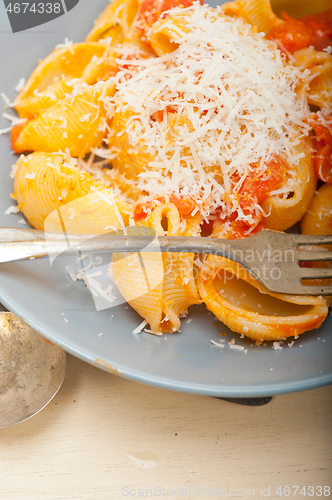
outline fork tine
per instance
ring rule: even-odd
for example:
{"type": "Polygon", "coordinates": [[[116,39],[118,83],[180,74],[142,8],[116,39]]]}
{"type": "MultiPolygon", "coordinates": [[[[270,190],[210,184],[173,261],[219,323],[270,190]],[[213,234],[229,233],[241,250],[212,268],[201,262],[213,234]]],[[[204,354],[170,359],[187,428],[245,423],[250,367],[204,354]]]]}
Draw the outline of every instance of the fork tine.
{"type": "Polygon", "coordinates": [[[332,261],[332,251],[299,251],[296,256],[298,261],[332,261]]]}
{"type": "Polygon", "coordinates": [[[295,239],[296,243],[299,245],[332,245],[332,235],[292,235],[295,239]]]}
{"type": "Polygon", "coordinates": [[[296,286],[296,291],[294,287],[294,289],[292,293],[299,295],[312,295],[319,296],[317,295],[328,296],[332,295],[332,285],[326,286],[317,286],[303,285],[304,284],[296,286]]]}
{"type": "Polygon", "coordinates": [[[325,279],[332,278],[332,268],[301,268],[301,279],[325,279]]]}

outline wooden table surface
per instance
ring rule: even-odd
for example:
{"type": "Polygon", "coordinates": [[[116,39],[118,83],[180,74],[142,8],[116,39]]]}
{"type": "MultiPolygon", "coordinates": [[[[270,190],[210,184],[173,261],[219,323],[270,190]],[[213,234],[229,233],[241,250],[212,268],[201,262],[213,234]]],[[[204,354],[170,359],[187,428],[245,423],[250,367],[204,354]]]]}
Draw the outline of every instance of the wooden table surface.
{"type": "Polygon", "coordinates": [[[322,498],[326,498],[332,483],[332,386],[305,392],[275,397],[268,405],[261,407],[247,407],[208,397],[176,393],[143,385],[114,376],[69,356],[68,372],[62,387],[54,399],[37,415],[18,425],[0,430],[0,500],[51,500],[69,499],[106,500],[126,498],[252,498],[268,496],[272,499],[286,498],[288,486],[300,486],[294,497],[295,488],[291,489],[290,498],[318,497],[323,486],[322,498]]]}

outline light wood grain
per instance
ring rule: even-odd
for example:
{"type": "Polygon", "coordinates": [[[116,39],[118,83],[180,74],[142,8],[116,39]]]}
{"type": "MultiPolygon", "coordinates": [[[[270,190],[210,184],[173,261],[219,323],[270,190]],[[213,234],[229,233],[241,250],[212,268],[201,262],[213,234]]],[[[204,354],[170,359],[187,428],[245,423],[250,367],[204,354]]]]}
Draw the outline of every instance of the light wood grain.
{"type": "MultiPolygon", "coordinates": [[[[106,373],[75,358],[69,357],[68,373],[60,392],[44,410],[31,419],[14,427],[0,430],[0,500],[109,500],[125,498],[151,498],[151,496],[138,496],[139,491],[158,486],[173,490],[174,495],[160,498],[203,498],[203,489],[223,489],[225,494],[209,498],[231,498],[228,489],[243,489],[243,496],[233,493],[233,498],[254,498],[244,489],[254,489],[255,497],[260,497],[260,487],[271,487],[271,498],[281,498],[274,493],[278,486],[295,485],[332,485],[332,386],[302,393],[278,396],[267,406],[258,408],[242,406],[207,397],[176,393],[138,384],[106,373]],[[124,496],[126,486],[137,491],[137,495],[124,496]],[[189,486],[202,489],[189,497],[189,486]],[[184,495],[176,495],[176,489],[184,488],[184,495]]],[[[297,494],[295,498],[305,498],[297,494]]]]}

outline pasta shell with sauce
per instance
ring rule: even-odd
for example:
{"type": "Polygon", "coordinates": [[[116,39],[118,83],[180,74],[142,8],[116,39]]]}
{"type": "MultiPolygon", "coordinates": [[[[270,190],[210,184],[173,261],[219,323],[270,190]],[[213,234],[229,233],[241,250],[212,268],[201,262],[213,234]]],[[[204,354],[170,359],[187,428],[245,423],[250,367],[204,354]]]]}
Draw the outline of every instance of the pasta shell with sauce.
{"type": "Polygon", "coordinates": [[[139,118],[131,108],[124,106],[124,111],[116,111],[112,120],[112,133],[109,141],[111,149],[118,153],[112,162],[113,168],[126,175],[129,180],[136,180],[138,175],[146,169],[149,163],[155,160],[155,155],[146,152],[146,146],[144,141],[140,140],[138,131],[138,143],[135,144],[131,137],[135,133],[136,125],[139,132],[140,123],[139,118]]]}
{"type": "Polygon", "coordinates": [[[262,32],[266,33],[276,26],[284,22],[275,15],[272,9],[270,0],[238,0],[236,1],[227,3],[221,7],[224,12],[229,15],[232,14],[241,17],[249,24],[257,28],[258,32],[262,32]]]}
{"type": "Polygon", "coordinates": [[[107,36],[110,30],[118,26],[120,27],[125,38],[127,36],[139,8],[139,0],[116,0],[109,4],[104,11],[96,21],[94,26],[86,38],[86,41],[97,41],[107,36]]]}
{"type": "Polygon", "coordinates": [[[319,328],[328,314],[327,302],[321,297],[283,295],[270,293],[266,290],[240,265],[224,258],[209,256],[205,263],[206,269],[200,271],[198,279],[198,287],[201,298],[208,308],[221,321],[233,331],[237,332],[256,341],[279,341],[291,337],[296,337],[306,331],[319,328]]]}
{"type": "MultiPolygon", "coordinates": [[[[193,265],[194,261],[194,254],[178,253],[150,253],[142,252],[141,257],[145,263],[146,273],[143,274],[140,261],[132,255],[130,259],[123,259],[113,262],[112,267],[113,276],[121,293],[130,304],[149,324],[153,333],[171,333],[179,329],[180,325],[179,315],[191,305],[199,303],[200,301],[194,277],[193,265]],[[153,277],[150,281],[150,290],[147,289],[146,274],[150,277],[150,272],[153,277]]],[[[140,225],[153,228],[157,235],[164,235],[165,227],[168,235],[198,235],[200,230],[200,217],[196,216],[189,220],[185,230],[181,233],[181,220],[177,209],[173,203],[162,203],[153,209],[151,214],[145,219],[140,221],[140,225]]]]}
{"type": "MultiPolygon", "coordinates": [[[[99,147],[106,134],[106,128],[101,127],[105,124],[107,116],[104,104],[100,98],[102,92],[91,86],[86,86],[81,93],[75,97],[65,97],[33,119],[25,124],[16,126],[12,130],[11,140],[13,150],[18,153],[22,153],[26,151],[35,151],[52,152],[69,150],[71,156],[84,156],[94,147],[99,147]]],[[[114,93],[115,89],[114,83],[111,83],[105,94],[110,95],[114,93]]]]}
{"type": "Polygon", "coordinates": [[[27,118],[29,121],[46,109],[50,107],[67,93],[69,93],[72,91],[72,87],[68,86],[67,83],[71,79],[67,77],[68,78],[63,78],[43,91],[19,101],[15,104],[15,108],[18,114],[22,118],[27,118]]]}
{"type": "Polygon", "coordinates": [[[301,229],[303,234],[314,235],[332,235],[332,184],[325,184],[318,189],[313,198],[308,209],[301,222],[301,229]]]}
{"type": "MultiPolygon", "coordinates": [[[[301,222],[301,230],[302,234],[313,235],[332,235],[332,184],[323,184],[315,194],[308,209],[301,222]]],[[[314,262],[308,265],[315,267],[332,267],[332,246],[325,247],[331,252],[331,262],[314,262]]],[[[331,285],[332,280],[308,280],[308,284],[322,286],[331,285]]],[[[325,295],[325,299],[329,305],[332,303],[332,296],[326,297],[325,295]]],[[[311,251],[322,250],[322,246],[309,248],[311,251]]],[[[310,250],[307,246],[305,249],[310,250]]]]}
{"type": "Polygon", "coordinates": [[[315,105],[323,108],[332,104],[331,90],[332,84],[332,55],[322,51],[316,51],[313,47],[309,47],[296,51],[294,54],[294,65],[301,68],[302,70],[307,69],[310,71],[309,75],[305,80],[304,85],[306,94],[309,104],[315,105]]]}
{"type": "Polygon", "coordinates": [[[70,45],[67,47],[56,49],[48,56],[43,60],[39,64],[33,72],[16,99],[15,105],[27,98],[33,96],[37,93],[43,92],[63,78],[69,77],[71,79],[81,77],[85,68],[94,56],[101,57],[106,50],[106,46],[100,43],[80,43],[70,45]]]}
{"type": "MultiPolygon", "coordinates": [[[[95,203],[98,198],[95,193],[100,192],[105,193],[113,201],[113,192],[97,182],[87,173],[83,173],[75,167],[76,162],[63,154],[51,154],[38,152],[19,159],[17,163],[18,167],[15,175],[14,186],[14,192],[19,208],[33,227],[40,230],[44,230],[45,220],[60,209],[67,207],[63,215],[72,208],[75,217],[71,218],[70,211],[66,221],[67,232],[93,234],[102,234],[106,232],[105,227],[113,223],[110,219],[109,203],[105,201],[96,205],[95,203]]],[[[117,209],[121,215],[124,225],[128,225],[131,207],[119,197],[114,195],[114,199],[117,209]]],[[[48,225],[48,231],[57,230],[56,225],[52,228],[50,219],[48,225]]]]}
{"type": "MultiPolygon", "coordinates": [[[[163,295],[163,302],[162,306],[164,317],[162,324],[162,331],[172,333],[180,328],[180,323],[179,315],[191,305],[199,303],[200,301],[194,277],[194,254],[186,253],[170,253],[163,253],[164,278],[163,295]]],[[[173,203],[166,203],[156,207],[144,223],[155,229],[157,235],[164,235],[165,230],[168,235],[197,236],[200,234],[201,215],[197,215],[193,217],[180,216],[178,211],[173,203]],[[185,229],[181,230],[181,223],[184,223],[185,229]]]]}
{"type": "Polygon", "coordinates": [[[290,228],[302,218],[310,203],[315,191],[317,180],[313,165],[310,149],[308,141],[302,140],[300,145],[295,148],[294,154],[303,154],[297,165],[294,165],[291,171],[291,176],[289,175],[282,187],[288,189],[288,197],[285,198],[283,194],[270,196],[262,202],[262,208],[267,215],[264,219],[264,226],[268,229],[280,231],[284,231],[290,228]]]}

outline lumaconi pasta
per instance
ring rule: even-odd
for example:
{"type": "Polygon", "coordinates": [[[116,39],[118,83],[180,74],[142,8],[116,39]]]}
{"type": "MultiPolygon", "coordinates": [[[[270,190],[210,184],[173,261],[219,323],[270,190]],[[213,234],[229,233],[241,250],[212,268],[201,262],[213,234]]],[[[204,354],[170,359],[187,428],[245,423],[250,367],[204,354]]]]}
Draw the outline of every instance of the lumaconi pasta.
{"type": "Polygon", "coordinates": [[[16,109],[20,117],[32,119],[44,109],[51,106],[61,97],[70,92],[70,88],[66,84],[74,78],[81,78],[86,67],[93,58],[102,56],[105,53],[106,47],[100,43],[80,43],[70,47],[57,49],[43,61],[39,65],[33,73],[19,94],[15,102],[16,109]]]}
{"type": "MultiPolygon", "coordinates": [[[[76,161],[64,154],[34,153],[20,159],[17,163],[18,167],[15,175],[14,188],[19,208],[33,226],[37,229],[44,230],[46,218],[48,221],[48,231],[52,232],[59,228],[50,226],[50,216],[55,212],[63,208],[70,211],[71,204],[75,201],[75,218],[65,217],[68,233],[72,232],[92,234],[104,234],[106,225],[113,225],[118,229],[116,221],[110,220],[110,213],[105,203],[100,207],[92,203],[91,198],[96,192],[108,192],[101,183],[95,181],[88,173],[84,173],[78,170],[76,161]],[[67,225],[72,219],[72,226],[67,225]]],[[[115,195],[114,200],[120,212],[125,225],[129,223],[130,206],[123,200],[115,195]]],[[[110,191],[109,196],[113,195],[110,191]]]]}
{"type": "Polygon", "coordinates": [[[102,91],[105,96],[113,95],[115,89],[114,84],[110,84],[108,88],[104,88],[100,91],[92,86],[86,86],[77,96],[64,97],[30,121],[25,124],[16,126],[12,132],[12,144],[13,150],[19,153],[26,151],[38,151],[51,152],[68,149],[72,156],[83,156],[93,148],[100,146],[107,130],[103,127],[106,117],[106,109],[101,99],[102,91]]]}
{"type": "Polygon", "coordinates": [[[301,227],[303,234],[320,235],[330,234],[332,230],[332,184],[325,184],[319,188],[313,197],[308,210],[302,220],[301,227]]]}
{"type": "MultiPolygon", "coordinates": [[[[154,229],[157,235],[210,236],[217,238],[243,238],[263,228],[285,231],[302,219],[302,231],[308,234],[331,234],[332,134],[331,86],[332,64],[332,12],[295,19],[286,14],[280,18],[273,12],[269,0],[236,0],[214,9],[194,0],[115,0],[104,10],[84,43],[58,48],[36,68],[15,102],[18,113],[26,122],[12,129],[12,147],[17,153],[32,152],[18,161],[14,189],[20,209],[35,228],[48,231],[60,229],[61,217],[66,220],[66,232],[97,234],[126,227],[133,235],[143,227],[154,229]],[[315,195],[317,176],[324,184],[315,195]]],[[[319,327],[328,313],[329,298],[278,295],[268,292],[242,267],[224,258],[189,254],[164,254],[143,252],[139,258],[135,255],[115,255],[110,271],[122,295],[145,320],[154,334],[171,333],[180,329],[180,318],[190,306],[201,302],[232,330],[257,341],[285,339],[319,327]]]]}
{"type": "Polygon", "coordinates": [[[321,297],[296,296],[273,294],[265,290],[261,286],[244,268],[233,262],[223,258],[210,257],[206,262],[206,270],[202,270],[199,277],[199,291],[203,300],[218,319],[228,326],[231,330],[236,331],[256,341],[267,340],[284,340],[292,336],[296,337],[305,331],[319,327],[326,316],[328,311],[328,307],[325,299],[321,297]]]}

